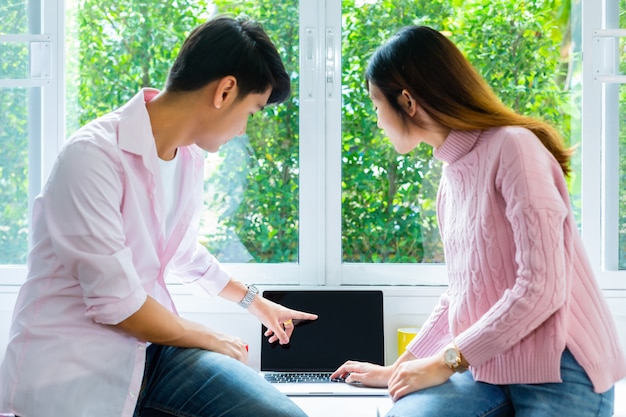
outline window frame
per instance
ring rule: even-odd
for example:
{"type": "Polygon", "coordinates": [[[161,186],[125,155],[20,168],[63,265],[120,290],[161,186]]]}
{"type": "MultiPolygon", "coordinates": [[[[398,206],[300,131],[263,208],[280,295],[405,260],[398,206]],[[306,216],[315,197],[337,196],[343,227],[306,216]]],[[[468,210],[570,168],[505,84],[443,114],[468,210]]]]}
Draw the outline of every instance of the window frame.
{"type": "MultiPolygon", "coordinates": [[[[336,286],[355,285],[445,286],[447,281],[445,264],[355,264],[342,262],[341,237],[341,0],[300,0],[300,152],[300,200],[299,262],[283,264],[226,264],[233,276],[242,281],[270,285],[336,286]]],[[[617,214],[613,208],[617,206],[618,197],[617,180],[610,175],[616,167],[616,139],[606,127],[612,119],[606,112],[611,95],[611,87],[594,76],[593,53],[594,30],[612,28],[606,12],[619,4],[618,0],[603,0],[601,8],[592,0],[582,0],[583,28],[583,59],[582,138],[582,235],[593,268],[604,290],[626,290],[626,271],[618,271],[614,260],[617,242],[615,234],[606,231],[617,230],[617,214]],[[597,146],[597,137],[602,137],[602,146],[597,146]]],[[[65,52],[64,48],[65,0],[31,0],[31,12],[41,16],[41,35],[19,35],[41,40],[41,36],[49,37],[51,48],[51,77],[44,80],[0,80],[0,86],[38,86],[41,90],[41,140],[31,145],[31,150],[40,160],[39,170],[32,181],[29,198],[29,206],[48,176],[57,154],[65,139],[65,52]]],[[[26,277],[26,265],[2,265],[0,286],[21,284],[26,277]]],[[[183,287],[173,286],[175,293],[186,293],[183,287]]]]}
{"type": "MultiPolygon", "coordinates": [[[[0,42],[41,42],[48,43],[50,48],[50,59],[46,74],[39,77],[30,77],[26,79],[0,79],[0,88],[30,88],[29,107],[29,211],[28,215],[30,220],[33,200],[40,191],[51,170],[64,138],[64,81],[63,77],[65,57],[63,35],[65,8],[63,0],[28,0],[28,8],[30,29],[28,34],[0,34],[0,42]]],[[[27,271],[26,265],[0,265],[0,286],[9,285],[19,285],[25,280],[27,271]]]]}
{"type": "Polygon", "coordinates": [[[582,84],[582,147],[581,151],[582,165],[582,210],[581,215],[582,237],[594,272],[602,289],[626,290],[626,271],[618,270],[619,184],[619,124],[618,115],[619,85],[626,82],[626,76],[616,76],[615,69],[618,64],[611,57],[610,43],[606,39],[615,39],[619,23],[619,0],[602,0],[600,5],[590,0],[582,0],[583,79],[582,84]]]}
{"type": "MultiPolygon", "coordinates": [[[[346,285],[390,285],[413,286],[447,286],[446,268],[444,264],[430,263],[403,264],[381,263],[347,263],[342,261],[342,209],[341,205],[342,197],[341,181],[342,177],[341,157],[342,143],[342,117],[341,82],[330,85],[326,84],[325,122],[327,126],[325,162],[327,171],[325,180],[326,186],[326,284],[331,286],[346,285]]],[[[331,34],[332,46],[326,45],[327,57],[332,50],[333,60],[326,63],[334,65],[334,74],[341,74],[342,6],[342,0],[325,0],[325,31],[331,34]]],[[[341,75],[335,76],[341,81],[341,75]]],[[[326,76],[325,72],[321,75],[326,76]]]]}

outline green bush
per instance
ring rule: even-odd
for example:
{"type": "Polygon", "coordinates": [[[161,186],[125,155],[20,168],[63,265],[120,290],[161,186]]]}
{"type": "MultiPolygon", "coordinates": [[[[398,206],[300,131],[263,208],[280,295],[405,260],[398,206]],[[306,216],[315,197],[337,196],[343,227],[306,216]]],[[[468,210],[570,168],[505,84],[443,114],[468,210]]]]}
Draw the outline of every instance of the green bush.
{"type": "MultiPolygon", "coordinates": [[[[539,116],[554,124],[569,139],[571,118],[578,118],[570,104],[569,65],[573,57],[561,54],[570,38],[569,3],[552,0],[393,0],[364,1],[344,0],[342,43],[342,259],[346,262],[443,262],[443,256],[435,215],[435,197],[441,168],[428,146],[421,146],[408,155],[398,155],[376,124],[376,117],[364,86],[363,75],[367,60],[376,47],[404,25],[424,23],[449,34],[507,105],[526,114],[539,116]]],[[[202,242],[224,261],[275,262],[298,262],[299,200],[299,55],[298,0],[282,1],[278,7],[276,1],[180,0],[164,3],[135,0],[114,3],[82,0],[74,13],[76,26],[69,25],[68,31],[79,43],[69,45],[69,59],[77,65],[68,67],[70,91],[68,100],[70,130],[123,104],[144,86],[161,87],[182,41],[191,29],[217,11],[234,15],[243,13],[261,22],[277,45],[293,81],[292,96],[287,102],[261,111],[249,122],[247,136],[235,139],[207,159],[206,207],[208,215],[204,217],[202,242]]],[[[28,147],[24,140],[14,142],[1,163],[0,198],[6,208],[0,214],[0,248],[21,254],[0,252],[0,262],[23,262],[26,237],[26,166],[28,147]]],[[[21,123],[9,120],[0,126],[22,129],[19,133],[0,131],[3,137],[25,137],[21,123]]],[[[25,118],[3,111],[0,117],[25,118]]],[[[0,105],[7,109],[14,103],[5,99],[0,105]]]]}

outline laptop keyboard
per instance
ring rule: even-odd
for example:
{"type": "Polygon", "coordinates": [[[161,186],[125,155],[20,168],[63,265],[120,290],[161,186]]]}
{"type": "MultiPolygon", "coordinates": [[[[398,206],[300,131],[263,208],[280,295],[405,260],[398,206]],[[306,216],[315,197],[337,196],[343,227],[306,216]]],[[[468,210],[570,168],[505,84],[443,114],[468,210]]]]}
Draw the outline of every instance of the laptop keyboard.
{"type": "Polygon", "coordinates": [[[326,383],[332,381],[330,378],[331,372],[305,372],[299,373],[277,372],[266,372],[264,376],[266,380],[272,383],[326,383]]]}

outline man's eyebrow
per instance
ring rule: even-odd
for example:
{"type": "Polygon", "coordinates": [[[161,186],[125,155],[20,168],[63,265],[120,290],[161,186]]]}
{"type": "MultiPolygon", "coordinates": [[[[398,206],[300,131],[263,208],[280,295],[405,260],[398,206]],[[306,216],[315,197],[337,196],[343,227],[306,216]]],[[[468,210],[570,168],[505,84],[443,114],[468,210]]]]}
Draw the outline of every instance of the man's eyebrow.
{"type": "Polygon", "coordinates": [[[258,111],[263,111],[265,107],[264,105],[258,105],[258,111]]]}

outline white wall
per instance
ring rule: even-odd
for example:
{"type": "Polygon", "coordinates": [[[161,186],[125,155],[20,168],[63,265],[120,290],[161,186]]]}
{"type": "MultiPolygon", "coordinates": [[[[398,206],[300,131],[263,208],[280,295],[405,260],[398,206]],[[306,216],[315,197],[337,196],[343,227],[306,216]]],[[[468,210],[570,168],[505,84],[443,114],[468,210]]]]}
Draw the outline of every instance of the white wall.
{"type": "MultiPolygon", "coordinates": [[[[180,289],[176,289],[175,300],[181,314],[190,319],[204,323],[217,331],[233,334],[245,340],[250,346],[249,365],[255,369],[259,369],[259,353],[262,339],[260,325],[254,317],[236,305],[218,298],[186,294],[180,289]]],[[[437,301],[442,288],[438,287],[382,287],[384,294],[386,353],[387,364],[393,362],[397,356],[397,344],[396,329],[400,327],[411,327],[418,326],[425,320],[437,301]]],[[[622,344],[626,351],[626,291],[606,291],[605,295],[613,313],[622,344]]],[[[12,291],[0,292],[0,356],[3,356],[8,339],[8,335],[13,306],[17,295],[12,291]]],[[[370,287],[354,287],[358,288],[372,288],[370,287]]]]}

